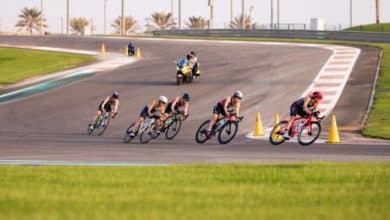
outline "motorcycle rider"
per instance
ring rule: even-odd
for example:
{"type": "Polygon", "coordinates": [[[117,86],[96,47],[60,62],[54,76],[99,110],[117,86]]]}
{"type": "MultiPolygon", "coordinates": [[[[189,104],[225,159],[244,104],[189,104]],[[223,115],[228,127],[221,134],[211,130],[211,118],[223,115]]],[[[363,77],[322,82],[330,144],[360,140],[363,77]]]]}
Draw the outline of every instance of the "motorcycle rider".
{"type": "Polygon", "coordinates": [[[243,93],[238,90],[234,92],[232,96],[229,96],[222,100],[218,102],[215,106],[213,110],[213,114],[211,118],[209,126],[207,130],[207,135],[210,137],[212,133],[212,129],[214,125],[220,116],[226,117],[231,112],[235,113],[235,118],[240,118],[240,109],[241,101],[243,97],[243,93]]]}
{"type": "Polygon", "coordinates": [[[107,96],[103,101],[101,101],[99,105],[96,113],[93,119],[93,124],[90,124],[90,129],[92,130],[95,128],[96,124],[97,118],[100,117],[103,112],[107,112],[110,113],[112,118],[115,118],[118,113],[119,103],[119,93],[116,91],[114,91],[111,96],[107,96]]]}
{"type": "Polygon", "coordinates": [[[190,58],[189,62],[192,67],[193,75],[197,77],[201,76],[200,75],[200,72],[198,66],[198,59],[195,52],[193,51],[191,51],[189,55],[191,56],[191,60],[190,58]]]}
{"type": "Polygon", "coordinates": [[[154,117],[158,120],[156,120],[157,127],[161,127],[163,120],[164,122],[167,116],[166,111],[166,107],[168,102],[168,98],[165,96],[160,96],[157,101],[153,100],[151,104],[149,106],[145,106],[141,112],[138,119],[135,124],[132,131],[130,133],[130,137],[133,137],[132,138],[136,136],[136,133],[139,129],[140,125],[144,122],[147,117],[152,118],[150,117],[154,117]]]}
{"type": "Polygon", "coordinates": [[[170,102],[168,103],[166,113],[171,115],[179,111],[183,111],[184,118],[188,116],[189,108],[189,102],[191,98],[189,94],[188,93],[184,93],[180,98],[179,96],[175,98],[170,102]]]}

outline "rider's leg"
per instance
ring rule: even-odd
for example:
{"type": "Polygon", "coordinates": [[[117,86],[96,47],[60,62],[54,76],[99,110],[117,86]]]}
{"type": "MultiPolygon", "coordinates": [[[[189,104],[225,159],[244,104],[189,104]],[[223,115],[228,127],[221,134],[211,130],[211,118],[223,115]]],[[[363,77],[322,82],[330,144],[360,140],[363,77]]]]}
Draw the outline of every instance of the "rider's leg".
{"type": "Polygon", "coordinates": [[[212,128],[216,122],[218,118],[218,114],[216,114],[214,113],[211,118],[207,131],[210,132],[212,131],[212,128]]]}
{"type": "Polygon", "coordinates": [[[103,111],[98,110],[95,114],[93,118],[93,122],[92,120],[93,124],[95,124],[98,117],[101,116],[102,112],[103,111]]]}

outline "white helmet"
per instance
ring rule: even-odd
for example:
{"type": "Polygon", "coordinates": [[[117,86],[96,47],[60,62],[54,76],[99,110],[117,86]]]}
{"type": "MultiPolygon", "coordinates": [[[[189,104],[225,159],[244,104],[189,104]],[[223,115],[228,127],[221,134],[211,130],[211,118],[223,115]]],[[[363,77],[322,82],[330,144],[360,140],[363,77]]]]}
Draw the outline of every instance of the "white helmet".
{"type": "Polygon", "coordinates": [[[158,99],[158,101],[165,103],[165,104],[168,103],[168,98],[164,96],[160,96],[158,99]]]}
{"type": "Polygon", "coordinates": [[[239,99],[243,99],[243,93],[240,91],[238,90],[234,92],[233,97],[237,97],[239,99]]]}

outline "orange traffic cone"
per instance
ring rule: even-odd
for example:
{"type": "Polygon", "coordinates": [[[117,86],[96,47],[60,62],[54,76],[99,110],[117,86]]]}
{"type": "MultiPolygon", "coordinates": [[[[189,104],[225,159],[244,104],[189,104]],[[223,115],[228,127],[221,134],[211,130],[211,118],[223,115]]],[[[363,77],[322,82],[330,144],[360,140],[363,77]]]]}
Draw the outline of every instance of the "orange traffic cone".
{"type": "Polygon", "coordinates": [[[105,44],[103,43],[101,46],[101,54],[105,54],[106,52],[105,44]]]}
{"type": "Polygon", "coordinates": [[[258,112],[256,118],[256,122],[253,134],[255,136],[264,136],[264,132],[262,123],[261,118],[260,112],[258,112]]]}
{"type": "Polygon", "coordinates": [[[338,130],[336,119],[336,117],[333,113],[331,120],[331,124],[329,132],[328,140],[327,143],[335,144],[336,143],[341,143],[338,130]]]}

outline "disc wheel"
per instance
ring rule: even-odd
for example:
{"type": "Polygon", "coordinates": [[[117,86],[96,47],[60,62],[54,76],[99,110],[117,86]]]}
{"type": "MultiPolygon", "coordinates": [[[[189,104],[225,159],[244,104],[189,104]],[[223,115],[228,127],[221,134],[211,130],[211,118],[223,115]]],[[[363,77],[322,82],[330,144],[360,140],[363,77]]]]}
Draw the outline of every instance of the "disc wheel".
{"type": "Polygon", "coordinates": [[[175,138],[180,131],[182,125],[182,121],[181,120],[175,119],[169,126],[166,131],[165,136],[167,140],[171,140],[175,138]]]}
{"type": "Polygon", "coordinates": [[[274,145],[279,145],[285,142],[285,138],[281,135],[280,130],[281,127],[286,127],[288,123],[287,121],[281,121],[281,122],[275,125],[272,130],[270,134],[269,139],[270,143],[274,145]]]}
{"type": "Polygon", "coordinates": [[[218,140],[220,144],[228,144],[229,142],[233,140],[237,133],[238,129],[238,123],[234,121],[229,121],[231,122],[227,122],[221,129],[218,134],[218,140]]]}
{"type": "Polygon", "coordinates": [[[313,143],[317,140],[320,135],[322,129],[320,123],[316,121],[312,121],[311,124],[307,124],[302,128],[298,134],[298,143],[302,145],[309,145],[313,143]]]}
{"type": "Polygon", "coordinates": [[[210,120],[206,120],[208,121],[203,122],[198,129],[195,136],[195,139],[198,144],[200,144],[204,143],[209,139],[206,134],[208,126],[209,126],[210,122],[210,120]]]}

